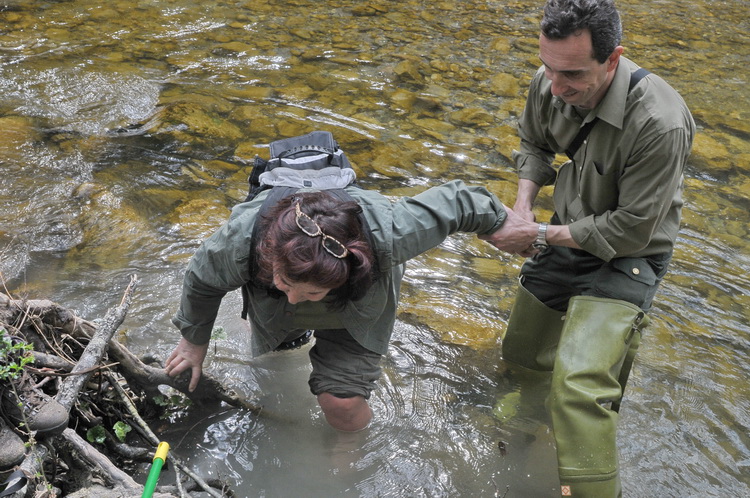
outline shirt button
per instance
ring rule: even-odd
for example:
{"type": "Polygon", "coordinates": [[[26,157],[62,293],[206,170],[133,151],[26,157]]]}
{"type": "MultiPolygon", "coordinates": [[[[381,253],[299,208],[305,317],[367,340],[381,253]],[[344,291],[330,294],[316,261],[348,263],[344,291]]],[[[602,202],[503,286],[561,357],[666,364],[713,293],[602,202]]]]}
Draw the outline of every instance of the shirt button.
{"type": "Polygon", "coordinates": [[[634,275],[638,275],[640,274],[640,270],[638,268],[634,268],[633,267],[632,272],[634,275]]]}
{"type": "Polygon", "coordinates": [[[292,312],[290,311],[286,311],[285,314],[287,316],[292,316],[292,312]]]}

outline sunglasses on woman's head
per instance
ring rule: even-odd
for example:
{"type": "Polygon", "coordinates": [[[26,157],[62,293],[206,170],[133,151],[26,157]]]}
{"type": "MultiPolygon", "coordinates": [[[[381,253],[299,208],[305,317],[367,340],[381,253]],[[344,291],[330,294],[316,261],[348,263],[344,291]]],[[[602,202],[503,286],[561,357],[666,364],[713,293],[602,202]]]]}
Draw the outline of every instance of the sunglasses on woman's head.
{"type": "Polygon", "coordinates": [[[319,225],[309,216],[301,211],[301,200],[295,204],[296,219],[295,220],[297,225],[303,233],[311,237],[322,236],[322,247],[331,255],[339,259],[345,258],[349,253],[346,247],[338,240],[324,233],[319,225]]]}

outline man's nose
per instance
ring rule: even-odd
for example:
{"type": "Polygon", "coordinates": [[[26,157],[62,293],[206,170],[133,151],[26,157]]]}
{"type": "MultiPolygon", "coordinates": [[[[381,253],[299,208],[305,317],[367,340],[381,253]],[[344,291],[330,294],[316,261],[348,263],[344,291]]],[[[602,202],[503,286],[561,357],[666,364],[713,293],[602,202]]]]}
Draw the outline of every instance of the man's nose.
{"type": "Polygon", "coordinates": [[[547,72],[546,77],[550,80],[551,84],[551,92],[554,96],[558,96],[563,94],[566,87],[565,80],[562,76],[557,73],[551,72],[547,72]]]}

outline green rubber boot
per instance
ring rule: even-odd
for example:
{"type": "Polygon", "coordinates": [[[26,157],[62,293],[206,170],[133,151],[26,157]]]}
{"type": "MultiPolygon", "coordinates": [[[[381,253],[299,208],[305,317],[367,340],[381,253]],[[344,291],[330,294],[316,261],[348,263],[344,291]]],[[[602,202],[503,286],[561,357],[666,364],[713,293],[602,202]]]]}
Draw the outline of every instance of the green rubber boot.
{"type": "Polygon", "coordinates": [[[604,498],[621,496],[616,438],[617,410],[625,387],[620,383],[626,380],[635,351],[631,346],[637,347],[641,331],[650,321],[641,309],[625,301],[587,296],[578,296],[571,299],[560,341],[553,373],[549,404],[556,443],[560,480],[563,487],[563,496],[604,498]]]}
{"type": "Polygon", "coordinates": [[[552,371],[557,347],[560,335],[563,328],[565,313],[557,311],[545,305],[519,283],[517,295],[510,316],[508,326],[502,341],[502,351],[503,359],[537,371],[552,371]]]}

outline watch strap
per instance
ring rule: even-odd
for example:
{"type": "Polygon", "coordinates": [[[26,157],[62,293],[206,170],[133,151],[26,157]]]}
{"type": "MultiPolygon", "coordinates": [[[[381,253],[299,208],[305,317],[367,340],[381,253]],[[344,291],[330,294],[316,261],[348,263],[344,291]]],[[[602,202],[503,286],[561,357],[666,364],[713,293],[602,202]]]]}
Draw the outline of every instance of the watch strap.
{"type": "Polygon", "coordinates": [[[538,229],[537,236],[533,244],[534,248],[546,248],[548,245],[547,241],[546,236],[548,225],[548,223],[543,222],[539,224],[538,229]]]}

